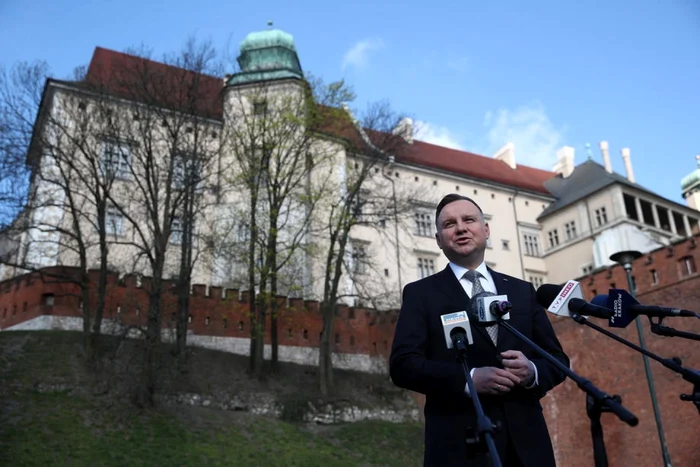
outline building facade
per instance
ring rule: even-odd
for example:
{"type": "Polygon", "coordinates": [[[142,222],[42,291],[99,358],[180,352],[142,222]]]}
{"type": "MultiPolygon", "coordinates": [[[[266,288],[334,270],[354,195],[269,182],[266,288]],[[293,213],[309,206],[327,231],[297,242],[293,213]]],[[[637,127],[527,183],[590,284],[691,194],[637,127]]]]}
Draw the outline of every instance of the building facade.
{"type": "MultiPolygon", "coordinates": [[[[241,44],[239,71],[222,79],[100,48],[95,50],[84,82],[47,81],[35,132],[37,136],[27,158],[33,168],[31,209],[22,214],[26,228],[13,240],[16,248],[2,271],[3,279],[24,273],[29,268],[76,265],[79,257],[75,239],[64,234],[79,224],[92,269],[102,260],[94,227],[100,191],[92,188],[103,178],[83,175],[96,167],[112,175],[109,199],[104,208],[110,270],[151,275],[154,263],[148,247],[155,238],[166,238],[158,246],[167,252],[163,267],[165,278],[174,278],[180,263],[184,216],[172,210],[166,199],[179,195],[166,189],[193,169],[200,183],[196,224],[197,238],[216,239],[220,248],[195,244],[193,282],[240,289],[246,283],[245,246],[250,234],[239,220],[250,214],[250,194],[240,188],[245,175],[239,152],[258,151],[255,141],[239,138],[244,129],[256,127],[240,123],[304,97],[304,75],[292,36],[281,30],[251,32],[241,44]],[[164,89],[134,94],[133,70],[152,73],[146,79],[164,89]],[[40,140],[62,148],[64,159],[85,161],[66,171],[40,140]],[[185,106],[175,101],[176,92],[196,82],[195,98],[185,106]],[[82,116],[91,108],[107,108],[99,122],[82,116]],[[66,193],[78,193],[77,209],[67,210],[66,193]],[[182,155],[198,153],[196,165],[182,155]],[[174,127],[183,132],[173,138],[174,127]]],[[[356,225],[350,233],[350,263],[343,279],[344,291],[352,296],[362,284],[387,297],[381,304],[389,308],[398,305],[403,285],[441,270],[448,263],[435,243],[435,205],[444,194],[460,192],[479,203],[492,230],[485,261],[494,269],[532,282],[535,287],[547,282],[560,283],[610,265],[609,255],[623,248],[645,252],[698,232],[700,213],[695,208],[692,180],[688,185],[689,207],[662,198],[635,182],[628,148],[621,151],[628,172],[626,178],[611,171],[607,143],[601,143],[602,165],[591,159],[575,167],[573,148],[562,148],[553,172],[517,164],[516,149],[510,142],[490,157],[447,148],[414,139],[411,120],[405,120],[394,130],[404,136],[404,145],[374,167],[365,190],[400,198],[410,206],[394,217],[390,210],[375,222],[356,225]],[[358,258],[372,258],[371,267],[364,267],[358,258]]],[[[297,149],[325,157],[323,168],[296,190],[308,192],[318,180],[334,184],[341,193],[365,156],[346,143],[353,138],[367,138],[370,130],[357,123],[314,132],[316,139],[299,144],[297,149]]],[[[305,253],[290,260],[285,295],[319,299],[322,270],[320,258],[305,253]]],[[[303,223],[304,206],[290,202],[280,207],[291,220],[280,235],[292,238],[303,223]]],[[[306,232],[302,242],[322,251],[327,238],[306,232]]],[[[340,107],[332,118],[354,122],[354,115],[340,107]]],[[[326,200],[326,209],[333,209],[333,200],[326,200]]]]}

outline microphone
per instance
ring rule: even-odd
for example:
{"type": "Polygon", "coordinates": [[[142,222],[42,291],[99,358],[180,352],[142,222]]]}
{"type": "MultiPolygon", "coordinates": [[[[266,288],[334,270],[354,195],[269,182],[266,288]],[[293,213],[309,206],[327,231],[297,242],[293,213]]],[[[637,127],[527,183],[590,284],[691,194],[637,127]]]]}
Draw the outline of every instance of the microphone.
{"type": "Polygon", "coordinates": [[[473,343],[470,324],[468,315],[466,311],[459,311],[440,316],[442,323],[446,344],[448,349],[456,348],[460,351],[465,351],[467,346],[473,343]]]}
{"type": "Polygon", "coordinates": [[[472,310],[476,316],[479,325],[488,325],[496,323],[502,320],[510,320],[510,312],[512,305],[508,300],[507,295],[497,295],[491,292],[484,291],[477,294],[472,298],[472,310]]]}
{"type": "Polygon", "coordinates": [[[537,303],[543,307],[549,312],[556,315],[570,317],[572,313],[606,319],[610,319],[613,313],[606,307],[586,302],[583,298],[583,294],[580,285],[577,281],[569,280],[563,287],[552,284],[544,284],[539,287],[536,293],[536,297],[537,303]]]}
{"type": "Polygon", "coordinates": [[[677,308],[641,305],[630,293],[622,289],[610,289],[608,296],[602,296],[596,302],[603,304],[613,312],[609,319],[609,326],[612,327],[624,328],[639,315],[662,318],[667,317],[698,317],[698,314],[694,312],[677,308]]]}

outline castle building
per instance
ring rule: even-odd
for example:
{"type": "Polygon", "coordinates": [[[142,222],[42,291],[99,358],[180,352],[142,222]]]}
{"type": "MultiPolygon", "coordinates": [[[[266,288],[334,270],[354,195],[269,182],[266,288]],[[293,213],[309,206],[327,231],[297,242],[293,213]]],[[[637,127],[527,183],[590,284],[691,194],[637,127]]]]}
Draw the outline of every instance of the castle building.
{"type": "MultiPolygon", "coordinates": [[[[435,243],[435,204],[447,193],[461,193],[474,199],[482,208],[492,232],[486,257],[488,265],[500,271],[532,282],[535,287],[547,282],[562,282],[610,265],[609,255],[621,249],[636,249],[644,253],[700,231],[698,189],[700,177],[695,173],[682,182],[688,207],[663,198],[634,181],[629,148],[620,150],[627,172],[626,177],[612,172],[607,142],[600,143],[603,165],[590,158],[576,167],[573,147],[564,147],[558,152],[558,163],[551,172],[517,163],[515,146],[508,142],[491,157],[448,148],[413,139],[412,121],[406,119],[395,130],[403,136],[406,144],[377,168],[370,184],[389,193],[404,193],[413,207],[398,220],[389,215],[375,224],[354,226],[349,239],[353,258],[374,258],[374,268],[355,267],[343,281],[348,291],[356,290],[358,281],[389,291],[386,307],[398,305],[403,285],[439,271],[448,264],[435,243]]],[[[71,242],[62,237],[76,217],[62,208],[66,194],[46,181],[53,166],[52,156],[39,141],[52,140],[59,146],[67,136],[50,134],[49,119],[63,122],[66,129],[84,128],[70,110],[110,105],[110,118],[123,117],[118,128],[143,128],[146,121],[165,124],[178,117],[178,108],[171,103],[177,93],[157,94],[159,86],[185,86],[198,82],[197,99],[189,106],[187,142],[199,135],[203,150],[211,153],[217,181],[203,191],[207,206],[196,226],[211,233],[217,229],[236,233],[230,243],[246,238],[245,226],[223,222],[238,217],[249,198],[237,191],[221,189],[222,172],[233,180],[240,165],[230,156],[239,149],[228,138],[243,117],[262,113],[280,97],[304,94],[304,74],[292,36],[278,28],[250,33],[241,43],[238,72],[219,78],[97,47],[83,83],[48,79],[36,123],[35,142],[27,153],[32,170],[32,202],[16,223],[31,226],[3,244],[3,253],[14,263],[33,268],[61,265],[74,266],[78,260],[71,242]],[[126,71],[145,70],[152,72],[153,94],[134,94],[126,71]],[[157,108],[158,120],[143,114],[157,108]],[[257,99],[260,87],[264,87],[267,99],[257,99]],[[105,92],[96,95],[96,84],[105,92]]],[[[131,134],[129,139],[106,136],[103,128],[93,128],[85,143],[102,166],[119,175],[114,181],[113,196],[124,201],[121,209],[107,209],[110,270],[150,275],[149,267],[132,247],[136,239],[150,235],[140,228],[148,212],[136,186],[146,169],[134,169],[140,152],[151,143],[131,134]]],[[[238,288],[245,282],[244,271],[232,257],[208,252],[195,266],[192,282],[238,288]]],[[[339,169],[338,186],[363,156],[349,149],[340,130],[318,131],[318,146],[323,146],[339,169]]],[[[288,288],[289,296],[302,289],[304,298],[319,299],[319,261],[304,257],[297,260],[299,284],[288,288]]],[[[179,227],[182,220],[174,215],[164,276],[173,277],[178,264],[179,227]]],[[[94,232],[87,229],[91,267],[100,264],[94,232]]],[[[0,272],[5,279],[26,272],[22,267],[4,265],[0,272]]],[[[71,189],[87,200],[91,191],[78,179],[71,189]]],[[[166,165],[176,151],[166,147],[156,150],[166,165]]],[[[80,223],[96,216],[86,201],[80,223]]],[[[347,109],[337,109],[336,118],[355,120],[347,109]]],[[[352,130],[364,138],[366,129],[356,125],[352,130]]],[[[85,157],[85,150],[72,148],[76,157],[85,157]]],[[[151,208],[157,217],[163,205],[151,208]]],[[[291,213],[300,206],[286,206],[291,213]]],[[[310,237],[304,241],[324,241],[310,237]]]]}

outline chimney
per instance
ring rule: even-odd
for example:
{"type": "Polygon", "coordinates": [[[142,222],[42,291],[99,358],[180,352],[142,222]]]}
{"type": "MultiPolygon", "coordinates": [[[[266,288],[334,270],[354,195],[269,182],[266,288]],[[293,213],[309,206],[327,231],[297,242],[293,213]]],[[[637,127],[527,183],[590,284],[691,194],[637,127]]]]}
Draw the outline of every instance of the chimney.
{"type": "Polygon", "coordinates": [[[630,148],[622,148],[621,153],[625,167],[626,171],[627,178],[630,182],[635,183],[635,179],[632,167],[630,156],[630,148]]]}
{"type": "Polygon", "coordinates": [[[602,154],[603,162],[606,172],[611,173],[613,172],[611,162],[609,155],[609,147],[607,141],[601,141],[599,144],[600,149],[602,154]]]}
{"type": "Polygon", "coordinates": [[[413,126],[413,119],[406,117],[400,120],[400,121],[392,131],[393,134],[401,136],[408,144],[412,144],[413,142],[414,131],[413,126]]]}
{"type": "Polygon", "coordinates": [[[511,168],[516,170],[516,166],[514,150],[514,143],[510,142],[506,144],[495,153],[493,157],[504,162],[511,168]]]}
{"type": "Polygon", "coordinates": [[[569,177],[574,170],[574,159],[575,151],[573,147],[565,146],[557,151],[558,162],[554,166],[552,170],[557,173],[560,173],[565,178],[569,177]]]}

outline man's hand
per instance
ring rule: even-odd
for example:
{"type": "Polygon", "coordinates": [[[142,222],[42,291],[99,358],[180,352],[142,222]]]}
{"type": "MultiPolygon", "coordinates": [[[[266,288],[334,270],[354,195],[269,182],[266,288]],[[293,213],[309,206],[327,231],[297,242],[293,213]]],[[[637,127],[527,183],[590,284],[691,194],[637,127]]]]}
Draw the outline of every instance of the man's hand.
{"type": "Polygon", "coordinates": [[[502,363],[506,371],[517,377],[521,386],[527,386],[531,384],[535,376],[534,369],[531,363],[522,352],[514,350],[509,350],[501,353],[502,363]]]}
{"type": "Polygon", "coordinates": [[[520,378],[508,370],[491,367],[474,368],[473,377],[474,386],[478,394],[503,394],[507,393],[516,385],[520,383],[520,378]]]}

